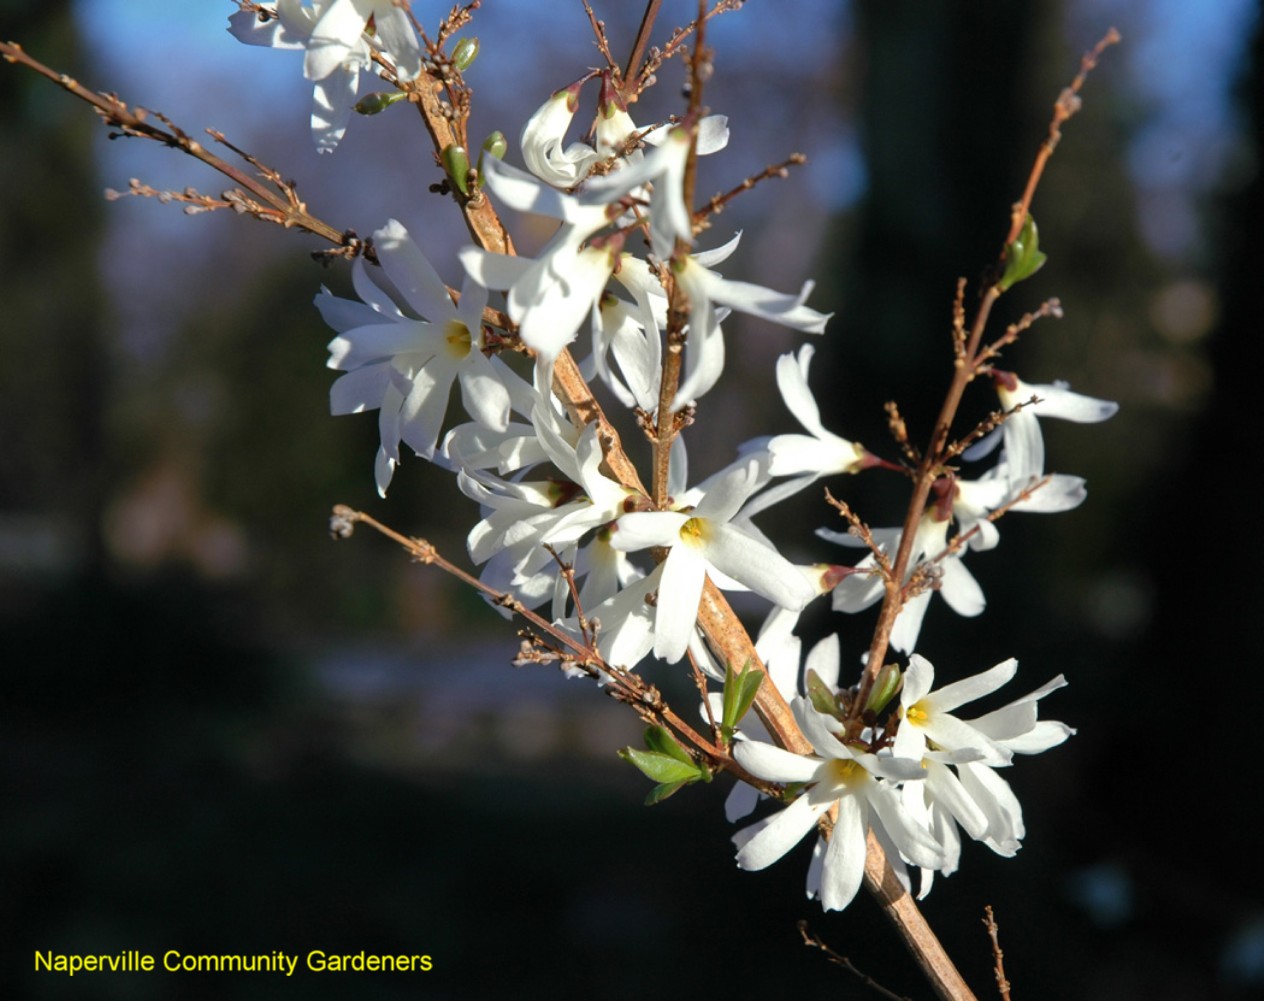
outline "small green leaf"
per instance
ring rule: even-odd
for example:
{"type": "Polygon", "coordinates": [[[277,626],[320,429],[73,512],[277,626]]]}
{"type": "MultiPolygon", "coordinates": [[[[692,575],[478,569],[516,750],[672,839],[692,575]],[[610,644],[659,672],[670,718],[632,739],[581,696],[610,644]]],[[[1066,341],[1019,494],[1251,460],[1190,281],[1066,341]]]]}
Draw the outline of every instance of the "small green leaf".
{"type": "Polygon", "coordinates": [[[651,751],[670,756],[681,762],[694,766],[694,761],[664,726],[649,726],[645,732],[644,737],[646,745],[651,751]]]}
{"type": "Polygon", "coordinates": [[[1037,271],[1047,259],[1045,254],[1039,250],[1038,230],[1033,218],[1028,214],[1018,236],[1005,248],[1005,265],[1003,274],[996,286],[1003,292],[1009,289],[1012,285],[1029,277],[1037,271]]]}
{"type": "Polygon", "coordinates": [[[875,713],[880,713],[902,686],[903,677],[897,664],[891,663],[883,666],[868,697],[865,708],[875,713]]]}
{"type": "Polygon", "coordinates": [[[654,787],[644,800],[644,805],[649,806],[657,805],[670,797],[686,785],[689,784],[688,781],[677,781],[679,782],[662,783],[654,787]]]}
{"type": "Polygon", "coordinates": [[[643,751],[629,747],[618,751],[619,756],[635,766],[647,777],[659,783],[667,783],[697,781],[702,778],[702,773],[698,766],[691,761],[683,762],[673,756],[655,751],[643,751]]]}
{"type": "Polygon", "coordinates": [[[749,660],[739,674],[734,674],[731,664],[727,665],[723,696],[721,729],[728,737],[751,707],[764,677],[764,673],[755,669],[749,660]]]}

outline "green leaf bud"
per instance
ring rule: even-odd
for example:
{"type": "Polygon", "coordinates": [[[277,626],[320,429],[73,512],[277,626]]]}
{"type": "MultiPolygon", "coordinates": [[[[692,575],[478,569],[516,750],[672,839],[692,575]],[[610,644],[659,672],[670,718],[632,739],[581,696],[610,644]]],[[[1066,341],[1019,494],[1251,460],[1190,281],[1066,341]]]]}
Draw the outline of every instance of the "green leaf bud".
{"type": "Polygon", "coordinates": [[[499,160],[503,160],[508,148],[508,143],[506,138],[502,132],[498,130],[488,135],[482,144],[482,150],[499,160]]]}
{"type": "Polygon", "coordinates": [[[818,675],[815,670],[809,669],[806,676],[806,688],[808,698],[814,709],[825,715],[837,718],[839,714],[839,708],[834,693],[818,675]]]}
{"type": "Polygon", "coordinates": [[[452,59],[453,64],[458,71],[464,72],[475,60],[479,52],[479,41],[477,37],[467,37],[458,42],[453,52],[452,59]]]}
{"type": "Polygon", "coordinates": [[[455,144],[451,144],[443,149],[441,156],[443,165],[448,177],[463,196],[469,196],[469,179],[470,162],[465,148],[455,144]]]}
{"type": "Polygon", "coordinates": [[[673,757],[680,761],[693,766],[693,760],[666,728],[660,725],[647,727],[644,736],[646,746],[652,751],[673,757]]]}
{"type": "Polygon", "coordinates": [[[395,92],[373,92],[366,95],[354,105],[354,110],[361,115],[376,115],[398,101],[405,100],[408,96],[405,92],[397,91],[395,92]]]}
{"type": "Polygon", "coordinates": [[[731,737],[733,730],[749,710],[764,678],[764,673],[755,669],[749,660],[740,673],[734,674],[731,664],[726,666],[726,676],[723,695],[721,729],[726,738],[731,737]]]}
{"type": "Polygon", "coordinates": [[[1018,236],[1005,248],[1004,261],[1004,272],[997,286],[1001,292],[1008,290],[1012,285],[1029,277],[1041,268],[1047,256],[1039,250],[1038,232],[1034,219],[1028,214],[1018,236]]]}
{"type": "Polygon", "coordinates": [[[866,710],[879,713],[884,709],[891,699],[902,687],[903,676],[897,664],[890,663],[883,666],[870,692],[865,706],[866,710]]]}

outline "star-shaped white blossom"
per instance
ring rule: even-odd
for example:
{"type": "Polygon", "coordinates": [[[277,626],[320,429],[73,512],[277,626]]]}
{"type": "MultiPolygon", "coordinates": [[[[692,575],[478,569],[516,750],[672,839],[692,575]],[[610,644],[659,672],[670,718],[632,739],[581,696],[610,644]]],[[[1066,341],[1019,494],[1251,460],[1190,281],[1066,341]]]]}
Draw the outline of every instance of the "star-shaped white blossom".
{"type": "Polygon", "coordinates": [[[809,895],[818,895],[825,910],[842,910],[854,897],[862,883],[867,847],[867,832],[871,827],[917,865],[936,870],[943,864],[942,847],[903,810],[895,783],[921,780],[925,776],[919,760],[868,753],[845,744],[831,730],[830,721],[801,698],[791,703],[795,718],[815,753],[801,756],[770,744],[750,740],[734,742],[733,753],[740,765],[754,776],[774,783],[805,783],[806,789],[786,808],[735,835],[739,868],[758,871],[777,861],[815,827],[825,812],[836,808],[836,817],[827,845],[818,845],[818,861],[809,872],[809,895]]]}
{"type": "Polygon", "coordinates": [[[777,604],[796,609],[803,607],[817,593],[801,572],[774,549],[729,523],[753,489],[759,473],[754,462],[735,468],[716,480],[691,510],[629,513],[619,518],[611,545],[626,552],[655,547],[670,548],[664,561],[655,618],[655,655],[673,664],[683,656],[694,629],[705,578],[714,570],[777,604]]]}
{"type": "MultiPolygon", "coordinates": [[[[983,842],[999,854],[1012,857],[1025,834],[1020,803],[1010,787],[994,770],[1009,765],[1014,753],[1037,753],[1063,742],[1074,730],[1059,721],[1038,721],[1037,702],[1067,682],[1060,676],[1036,691],[977,720],[961,720],[954,712],[959,706],[996,691],[1014,676],[1018,662],[1011,658],[982,673],[932,691],[934,668],[926,659],[914,653],[904,676],[898,712],[900,723],[892,748],[895,755],[921,759],[927,780],[917,788],[906,787],[903,792],[904,806],[930,828],[945,850],[945,863],[939,871],[950,875],[957,867],[961,846],[958,825],[973,839],[983,842]]],[[[923,871],[920,895],[924,897],[931,888],[933,873],[923,871]]]]}
{"type": "Polygon", "coordinates": [[[1031,479],[1042,477],[1044,470],[1044,443],[1038,420],[1043,417],[1059,418],[1079,423],[1094,423],[1106,420],[1118,411],[1118,403],[1090,397],[1071,391],[1065,382],[1050,384],[1027,384],[1011,372],[993,370],[992,377],[1001,403],[1007,410],[1023,403],[1022,409],[1008,417],[1002,427],[1005,456],[1011,481],[1014,485],[1026,485],[1031,479]],[[1038,398],[1037,404],[1030,403],[1033,397],[1038,398]]]}
{"type": "Polygon", "coordinates": [[[341,299],[324,290],[314,300],[327,323],[340,333],[330,343],[329,367],[345,372],[331,387],[331,410],[335,415],[378,409],[381,442],[375,467],[378,489],[383,496],[400,459],[399,445],[402,441],[426,459],[433,459],[453,382],[460,383],[463,403],[471,417],[490,428],[504,430],[508,422],[510,399],[501,368],[484,354],[482,313],[486,300],[486,291],[468,279],[456,304],[441,279],[399,222],[392,220],[373,236],[384,275],[418,319],[404,314],[392,298],[370,280],[360,258],[353,270],[354,285],[363,302],[341,299]]]}

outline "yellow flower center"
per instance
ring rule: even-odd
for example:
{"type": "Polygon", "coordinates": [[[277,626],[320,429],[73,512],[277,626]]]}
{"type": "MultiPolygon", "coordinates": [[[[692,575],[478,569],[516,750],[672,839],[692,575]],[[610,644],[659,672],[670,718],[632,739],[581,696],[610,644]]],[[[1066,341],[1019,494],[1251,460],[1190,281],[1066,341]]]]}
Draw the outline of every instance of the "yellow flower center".
{"type": "Polygon", "coordinates": [[[698,518],[690,518],[682,526],[679,533],[681,541],[695,547],[701,547],[706,541],[709,534],[709,527],[706,519],[698,518]]]}
{"type": "Polygon", "coordinates": [[[851,786],[862,780],[866,774],[864,768],[858,762],[848,759],[833,759],[828,762],[827,767],[830,777],[835,784],[851,786]]]}
{"type": "Polygon", "coordinates": [[[905,718],[912,724],[920,727],[924,727],[928,720],[928,712],[919,701],[905,711],[905,718]]]}
{"type": "Polygon", "coordinates": [[[466,325],[453,319],[445,327],[445,339],[447,343],[449,353],[456,359],[463,359],[468,355],[471,348],[472,340],[471,334],[466,325]]]}

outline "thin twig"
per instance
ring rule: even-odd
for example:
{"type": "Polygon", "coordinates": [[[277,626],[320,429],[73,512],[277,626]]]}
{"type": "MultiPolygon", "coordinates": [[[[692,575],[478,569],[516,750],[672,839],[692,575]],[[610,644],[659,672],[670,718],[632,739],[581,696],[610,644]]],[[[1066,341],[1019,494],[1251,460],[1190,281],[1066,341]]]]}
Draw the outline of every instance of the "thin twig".
{"type": "MultiPolygon", "coordinates": [[[[916,472],[913,491],[903,524],[901,538],[893,564],[893,578],[887,581],[886,591],[870,646],[867,662],[858,686],[857,698],[848,722],[848,734],[857,735],[865,725],[860,714],[884,661],[892,629],[907,599],[903,584],[908,574],[916,528],[923,514],[932,485],[939,474],[948,453],[951,428],[967,386],[978,374],[984,363],[980,346],[992,309],[1004,290],[993,282],[983,293],[963,349],[960,344],[960,335],[954,332],[956,361],[953,378],[944,399],[928,445],[916,472]]],[[[1079,109],[1079,89],[1103,50],[1120,39],[1119,33],[1112,28],[1082,60],[1079,72],[1056,104],[1049,137],[1041,147],[1030,171],[1022,200],[1015,205],[1009,233],[1002,248],[1001,258],[1020,231],[1044,168],[1060,135],[1058,127],[1079,109]]]]}
{"type": "Polygon", "coordinates": [[[1106,48],[1121,41],[1121,34],[1113,26],[1081,60],[1080,70],[1069,86],[1061,92],[1055,104],[1047,135],[1039,150],[1021,199],[1013,207],[1010,232],[1005,242],[1010,245],[1017,238],[1025,221],[1045,166],[1061,138],[1060,126],[1075,114],[1081,107],[1080,91],[1089,74],[1106,48]]]}
{"type": "MultiPolygon", "coordinates": [[[[276,190],[214,154],[160,113],[128,105],[116,95],[91,91],[66,74],[57,72],[27,54],[16,42],[0,42],[0,55],[5,61],[23,65],[48,79],[93,108],[107,126],[119,129],[115,135],[148,139],[182,151],[229,178],[240,190],[223,194],[223,200],[236,203],[241,211],[261,220],[308,232],[338,247],[359,249],[362,245],[348,232],[338,230],[310,213],[298,196],[293,182],[283,181],[280,174],[251,157],[247,160],[260,171],[276,190]],[[156,126],[149,120],[151,115],[167,127],[156,126]]],[[[211,132],[215,139],[228,145],[220,133],[211,132]]]]}
{"type": "MultiPolygon", "coordinates": [[[[646,50],[653,27],[663,0],[649,0],[639,26],[636,38],[623,73],[623,81],[638,81],[640,64],[646,50]]],[[[623,93],[624,100],[630,103],[635,100],[636,94],[623,93]]]]}
{"type": "Polygon", "coordinates": [[[863,984],[890,1001],[912,1001],[906,995],[898,995],[879,984],[870,976],[859,970],[851,960],[832,949],[818,936],[810,930],[808,920],[801,920],[796,924],[805,946],[822,951],[830,962],[843,968],[861,980],[863,984]]]}
{"type": "Polygon", "coordinates": [[[594,12],[589,0],[582,0],[582,4],[594,33],[595,43],[599,51],[602,55],[610,71],[617,75],[619,68],[610,50],[604,22],[599,20],[594,12]]]}
{"type": "Polygon", "coordinates": [[[788,177],[790,167],[801,166],[808,161],[804,154],[796,152],[780,163],[768,166],[758,173],[748,177],[729,191],[712,196],[704,207],[694,213],[695,227],[706,222],[712,216],[721,213],[729,202],[739,195],[754,188],[759,182],[767,179],[788,177]]]}
{"type": "Polygon", "coordinates": [[[994,961],[994,972],[998,988],[1002,1001],[1011,1001],[1010,984],[1006,977],[1003,962],[1003,953],[999,941],[999,929],[994,917],[992,905],[986,905],[983,922],[988,932],[991,942],[994,961]]]}

